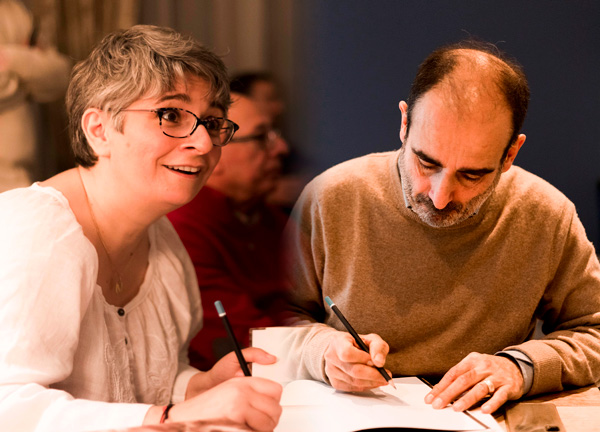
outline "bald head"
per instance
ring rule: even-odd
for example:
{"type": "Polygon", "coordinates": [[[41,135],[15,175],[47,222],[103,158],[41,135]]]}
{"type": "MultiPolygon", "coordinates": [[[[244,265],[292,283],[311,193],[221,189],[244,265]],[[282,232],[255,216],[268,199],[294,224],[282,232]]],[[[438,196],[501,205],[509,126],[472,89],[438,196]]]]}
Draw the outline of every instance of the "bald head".
{"type": "Polygon", "coordinates": [[[443,47],[430,54],[420,66],[412,85],[408,101],[407,136],[410,129],[411,115],[421,99],[426,93],[435,88],[441,91],[449,109],[453,109],[458,115],[465,116],[477,115],[481,116],[490,115],[497,109],[507,109],[511,112],[512,122],[512,132],[507,147],[515,141],[523,124],[529,100],[529,89],[526,77],[519,65],[509,59],[491,45],[468,42],[443,47]]]}

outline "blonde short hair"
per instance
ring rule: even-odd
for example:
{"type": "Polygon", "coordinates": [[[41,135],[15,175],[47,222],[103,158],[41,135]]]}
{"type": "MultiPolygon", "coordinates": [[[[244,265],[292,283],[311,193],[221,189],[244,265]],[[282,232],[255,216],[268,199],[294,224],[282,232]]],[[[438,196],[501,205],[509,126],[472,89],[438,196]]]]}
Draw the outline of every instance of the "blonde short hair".
{"type": "Polygon", "coordinates": [[[177,82],[190,74],[207,81],[211,88],[211,105],[220,109],[226,114],[230,104],[229,85],[227,71],[221,59],[211,51],[202,46],[192,38],[183,35],[172,29],[148,25],[137,25],[125,30],[116,31],[106,36],[94,49],[89,56],[74,67],[66,97],[66,101],[72,147],[76,163],[85,167],[93,166],[99,160],[87,141],[81,126],[81,120],[84,113],[88,108],[99,108],[106,112],[111,113],[113,124],[117,130],[122,131],[122,116],[120,111],[142,97],[157,97],[173,89],[177,82]]]}

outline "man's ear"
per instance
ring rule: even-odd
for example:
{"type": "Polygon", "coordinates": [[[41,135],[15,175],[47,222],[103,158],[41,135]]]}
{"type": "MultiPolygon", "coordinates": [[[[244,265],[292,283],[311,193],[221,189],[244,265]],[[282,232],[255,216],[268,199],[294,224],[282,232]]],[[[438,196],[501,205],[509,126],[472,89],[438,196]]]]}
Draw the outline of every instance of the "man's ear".
{"type": "Polygon", "coordinates": [[[504,162],[502,168],[502,172],[508,171],[512,165],[520,149],[526,140],[526,136],[523,134],[519,134],[517,138],[513,144],[509,148],[504,162]]]}
{"type": "Polygon", "coordinates": [[[110,148],[107,136],[107,129],[110,118],[105,112],[97,108],[88,108],[84,113],[81,120],[81,125],[84,133],[89,144],[92,148],[95,154],[99,157],[110,157],[110,148]]]}
{"type": "Polygon", "coordinates": [[[399,104],[399,108],[402,114],[401,128],[400,131],[399,136],[402,143],[406,142],[405,141],[407,130],[407,123],[408,119],[407,115],[408,107],[406,102],[404,101],[400,101],[399,104]]]}

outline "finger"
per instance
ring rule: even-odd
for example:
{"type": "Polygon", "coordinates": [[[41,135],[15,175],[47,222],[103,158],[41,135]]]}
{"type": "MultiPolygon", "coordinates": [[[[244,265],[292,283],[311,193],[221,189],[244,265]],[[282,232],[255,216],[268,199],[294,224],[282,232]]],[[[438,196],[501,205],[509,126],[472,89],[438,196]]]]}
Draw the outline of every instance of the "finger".
{"type": "Polygon", "coordinates": [[[350,369],[350,374],[345,370],[333,365],[326,372],[334,388],[345,391],[362,391],[388,384],[374,368],[363,365],[355,365],[355,367],[350,369]]]}
{"type": "Polygon", "coordinates": [[[246,361],[251,363],[253,362],[266,365],[275,363],[277,361],[277,357],[259,348],[254,347],[250,347],[242,350],[243,355],[246,361]]]}
{"type": "Polygon", "coordinates": [[[490,414],[494,412],[500,408],[503,404],[507,402],[509,390],[506,386],[501,386],[503,387],[498,388],[492,396],[489,401],[483,404],[481,408],[482,413],[486,414],[490,414]]]}
{"type": "Polygon", "coordinates": [[[273,431],[279,419],[275,419],[260,411],[256,410],[251,410],[246,417],[246,424],[254,431],[262,431],[269,432],[273,431]]]}
{"type": "Polygon", "coordinates": [[[379,335],[375,334],[371,334],[367,335],[361,335],[361,337],[365,342],[369,348],[369,353],[374,365],[379,367],[383,367],[386,358],[389,351],[389,346],[379,335]]]}
{"type": "Polygon", "coordinates": [[[282,408],[278,402],[279,399],[275,399],[266,395],[257,393],[252,395],[250,399],[250,405],[253,409],[247,419],[247,424],[255,429],[272,431],[278,422],[282,412],[282,408]]]}
{"type": "MultiPolygon", "coordinates": [[[[475,367],[476,359],[473,359],[478,353],[471,353],[460,362],[448,370],[441,380],[436,384],[425,398],[425,403],[431,403],[442,394],[448,394],[453,393],[453,397],[457,397],[464,392],[472,387],[476,383],[481,381],[482,377],[477,376],[475,367]]],[[[449,403],[451,399],[447,401],[449,403]]]]}
{"type": "Polygon", "coordinates": [[[332,354],[339,359],[339,362],[332,359],[336,363],[357,363],[368,364],[371,360],[370,354],[359,348],[352,336],[346,333],[342,333],[334,342],[332,346],[333,350],[332,354]]]}
{"type": "Polygon", "coordinates": [[[382,385],[386,384],[386,380],[382,376],[381,374],[375,367],[359,363],[342,363],[338,365],[334,364],[348,376],[356,380],[367,381],[372,382],[376,385],[382,385]]]}
{"type": "Polygon", "coordinates": [[[283,388],[282,385],[274,381],[265,378],[257,377],[246,377],[241,379],[245,380],[255,392],[265,395],[278,401],[280,400],[283,388]]]}
{"type": "MultiPolygon", "coordinates": [[[[439,409],[446,406],[473,388],[477,383],[481,382],[481,379],[473,369],[457,376],[453,374],[446,387],[442,387],[441,382],[433,388],[429,395],[425,399],[426,403],[431,403],[433,408],[439,409]]],[[[488,391],[486,386],[483,383],[478,390],[480,392],[485,391],[485,395],[488,391]]]]}
{"type": "Polygon", "coordinates": [[[476,384],[468,391],[461,397],[453,403],[453,407],[454,411],[463,411],[470,408],[478,402],[483,399],[490,394],[488,387],[485,382],[481,381],[476,384]]]}

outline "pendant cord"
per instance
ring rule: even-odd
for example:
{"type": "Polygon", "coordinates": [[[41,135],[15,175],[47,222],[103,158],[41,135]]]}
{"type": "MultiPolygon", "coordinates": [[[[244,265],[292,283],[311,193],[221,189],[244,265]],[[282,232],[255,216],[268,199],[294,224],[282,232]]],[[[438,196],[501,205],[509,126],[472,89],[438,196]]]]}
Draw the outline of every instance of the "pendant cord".
{"type": "MultiPolygon", "coordinates": [[[[116,283],[114,289],[116,294],[122,293],[123,287],[121,275],[115,266],[112,260],[107,248],[105,244],[90,201],[87,192],[85,185],[83,181],[79,167],[77,169],[83,190],[88,208],[95,228],[96,234],[99,240],[103,250],[108,260],[110,267],[111,273],[111,277],[109,283],[111,286],[113,279],[112,275],[116,275],[116,283]]],[[[133,251],[124,267],[127,268],[133,256],[133,251]]]]}

